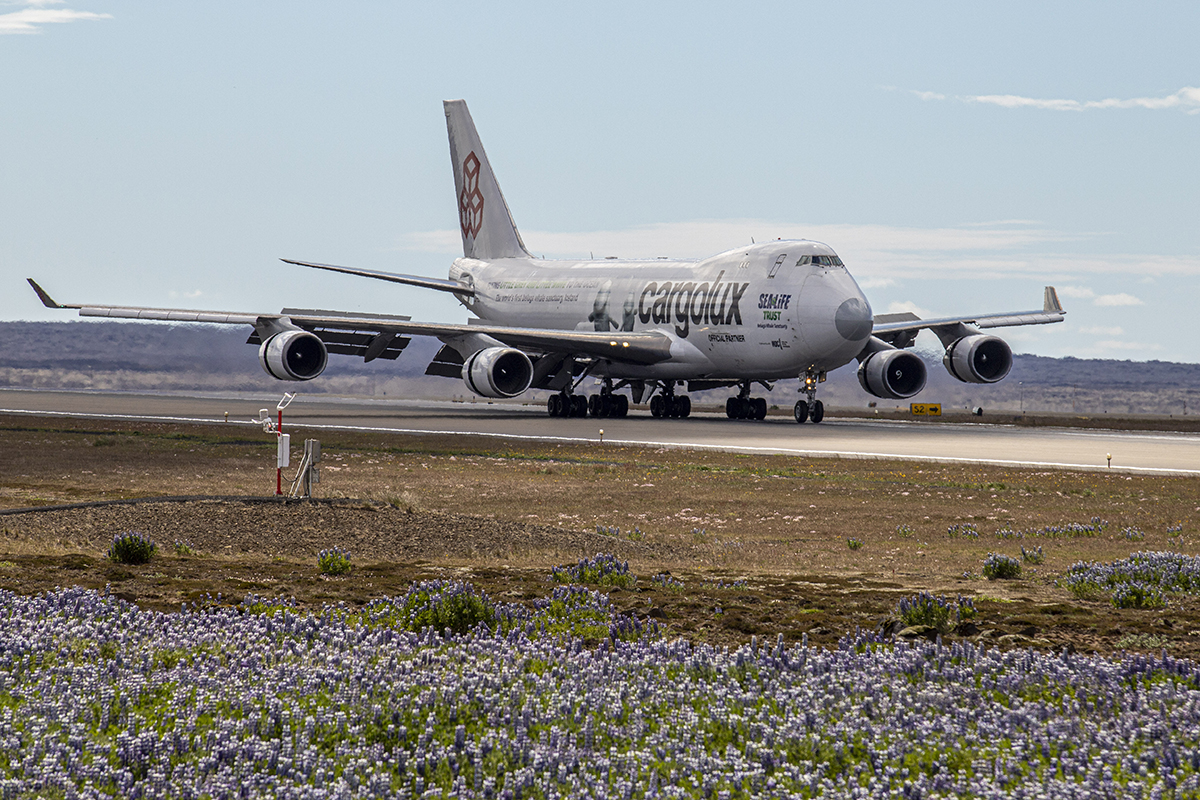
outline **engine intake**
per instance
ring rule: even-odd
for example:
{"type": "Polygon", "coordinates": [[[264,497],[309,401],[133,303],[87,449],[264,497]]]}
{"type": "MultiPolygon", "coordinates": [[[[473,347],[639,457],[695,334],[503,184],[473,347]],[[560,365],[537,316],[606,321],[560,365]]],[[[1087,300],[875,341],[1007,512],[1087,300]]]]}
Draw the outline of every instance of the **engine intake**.
{"type": "Polygon", "coordinates": [[[925,386],[927,374],[924,362],[914,353],[898,349],[890,349],[873,352],[860,363],[857,375],[863,389],[876,397],[894,399],[903,399],[911,397],[920,392],[925,386]]]}
{"type": "Polygon", "coordinates": [[[491,398],[514,397],[524,392],[530,387],[533,377],[533,367],[531,361],[525,353],[511,348],[493,347],[478,351],[465,360],[462,370],[462,377],[469,388],[478,395],[491,398]]]}
{"type": "Polygon", "coordinates": [[[997,337],[988,335],[972,335],[958,339],[947,348],[943,358],[943,363],[948,372],[959,381],[971,383],[995,383],[1007,376],[1011,369],[1013,361],[1011,349],[1005,341],[997,337]]]}
{"type": "Polygon", "coordinates": [[[304,381],[316,378],[323,372],[327,364],[328,354],[324,343],[315,334],[301,330],[289,330],[270,336],[260,345],[259,356],[260,363],[265,371],[274,378],[291,381],[304,381]]]}

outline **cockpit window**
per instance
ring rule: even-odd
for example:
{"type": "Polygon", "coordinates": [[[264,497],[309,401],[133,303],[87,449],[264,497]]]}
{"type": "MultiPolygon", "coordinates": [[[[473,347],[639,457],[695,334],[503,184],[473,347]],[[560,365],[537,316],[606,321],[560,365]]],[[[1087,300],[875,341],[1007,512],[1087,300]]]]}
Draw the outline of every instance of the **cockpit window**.
{"type": "Polygon", "coordinates": [[[845,267],[839,256],[817,255],[810,256],[806,255],[799,258],[795,265],[798,266],[813,264],[826,267],[845,267]]]}

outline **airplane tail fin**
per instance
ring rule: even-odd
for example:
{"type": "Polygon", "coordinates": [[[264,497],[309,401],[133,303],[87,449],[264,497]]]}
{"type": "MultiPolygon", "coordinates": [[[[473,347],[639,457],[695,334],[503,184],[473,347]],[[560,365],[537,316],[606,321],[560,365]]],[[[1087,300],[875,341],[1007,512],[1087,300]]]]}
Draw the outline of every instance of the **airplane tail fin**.
{"type": "Polygon", "coordinates": [[[514,223],[464,100],[450,100],[444,102],[464,253],[467,258],[491,259],[529,256],[514,223]]]}

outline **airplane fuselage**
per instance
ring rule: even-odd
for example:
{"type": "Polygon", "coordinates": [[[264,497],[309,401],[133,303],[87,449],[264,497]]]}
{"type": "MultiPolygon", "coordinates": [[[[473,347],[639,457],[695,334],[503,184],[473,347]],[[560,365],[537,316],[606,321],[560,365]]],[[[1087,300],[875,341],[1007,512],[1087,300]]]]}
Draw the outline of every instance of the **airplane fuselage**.
{"type": "Polygon", "coordinates": [[[605,332],[660,331],[672,337],[671,361],[649,366],[614,363],[600,365],[595,374],[631,379],[738,378],[770,380],[793,378],[810,370],[829,371],[850,362],[862,349],[872,332],[872,312],[864,294],[830,247],[814,241],[790,240],[756,244],[697,261],[666,260],[626,261],[622,260],[554,261],[524,258],[490,260],[459,258],[451,267],[450,278],[473,287],[475,294],[462,302],[483,321],[498,325],[605,332]]]}

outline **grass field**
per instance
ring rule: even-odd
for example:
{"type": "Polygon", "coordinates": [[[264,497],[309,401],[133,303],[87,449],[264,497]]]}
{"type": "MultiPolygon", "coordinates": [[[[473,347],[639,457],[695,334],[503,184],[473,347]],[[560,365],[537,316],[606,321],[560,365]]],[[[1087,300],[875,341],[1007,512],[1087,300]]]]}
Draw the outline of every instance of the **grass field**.
{"type": "MultiPolygon", "coordinates": [[[[105,587],[148,608],[173,609],[211,593],[235,602],[248,593],[288,596],[310,606],[340,600],[358,604],[401,591],[414,579],[461,576],[500,596],[532,598],[547,592],[549,569],[603,552],[628,560],[637,585],[613,591],[613,602],[693,641],[733,645],[755,636],[830,643],[858,628],[874,630],[890,617],[898,600],[919,591],[972,597],[980,610],[972,640],[1104,652],[1121,649],[1162,650],[1193,657],[1200,654],[1200,601],[1188,594],[1171,594],[1165,609],[1117,609],[1105,594],[1080,598],[1057,583],[1076,561],[1111,562],[1145,550],[1196,554],[1200,528],[1200,479],[846,460],[547,445],[507,448],[491,440],[326,433],[319,503],[280,505],[214,499],[0,515],[0,586],[27,593],[65,585],[105,587]],[[113,535],[140,530],[160,544],[159,557],[143,568],[112,564],[103,557],[113,535]],[[337,578],[320,575],[315,554],[335,545],[350,551],[356,570],[337,578]],[[1022,561],[1021,579],[988,581],[980,573],[993,552],[1022,561]],[[176,539],[193,552],[175,553],[176,539]]],[[[268,437],[224,428],[9,419],[0,426],[0,505],[10,509],[155,496],[266,497],[274,491],[273,445],[268,437]]]]}

